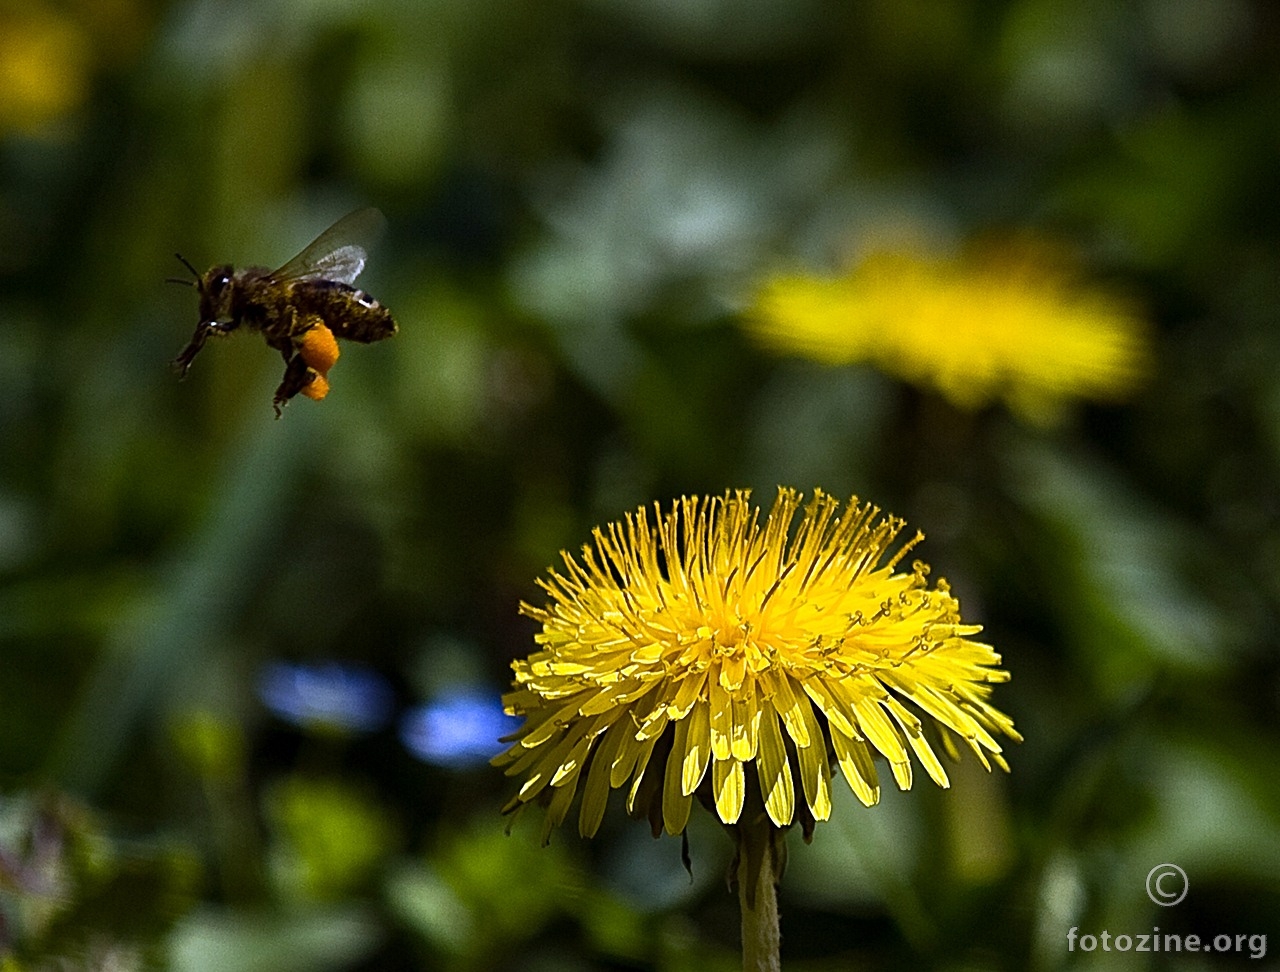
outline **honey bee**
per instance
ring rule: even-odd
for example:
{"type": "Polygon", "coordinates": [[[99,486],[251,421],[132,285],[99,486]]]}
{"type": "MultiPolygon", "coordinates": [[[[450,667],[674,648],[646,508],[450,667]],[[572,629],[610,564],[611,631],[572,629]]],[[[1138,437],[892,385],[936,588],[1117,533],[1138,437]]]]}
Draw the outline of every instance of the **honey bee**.
{"type": "Polygon", "coordinates": [[[379,210],[368,208],[352,212],[332,225],[295,257],[274,272],[257,266],[234,270],[230,264],[217,265],[201,276],[181,254],[175,254],[194,276],[194,282],[172,277],[170,281],[194,286],[200,295],[200,320],[190,341],[172,363],[183,379],[209,336],[226,335],[243,326],[261,333],[269,346],[281,352],[285,362],[284,376],[274,395],[273,406],[278,419],[288,401],[300,393],[317,401],[329,393],[328,372],[340,355],[336,338],[370,344],[396,334],[397,325],[389,310],[367,293],[352,286],[368,259],[366,249],[384,231],[386,222],[379,210]]]}

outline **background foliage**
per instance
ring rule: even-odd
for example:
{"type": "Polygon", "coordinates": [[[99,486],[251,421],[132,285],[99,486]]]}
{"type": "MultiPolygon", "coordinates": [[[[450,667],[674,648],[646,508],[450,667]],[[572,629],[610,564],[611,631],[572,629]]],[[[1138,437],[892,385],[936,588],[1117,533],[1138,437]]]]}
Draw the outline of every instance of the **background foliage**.
{"type": "Polygon", "coordinates": [[[870,498],[929,534],[919,554],[947,577],[1015,677],[996,697],[1025,735],[1006,778],[960,766],[950,792],[920,786],[866,811],[846,792],[809,848],[793,837],[781,902],[788,969],[1228,968],[1242,956],[1069,953],[1065,932],[1275,934],[1280,905],[1279,538],[1280,281],[1280,21],[1265,0],[913,0],[430,2],[34,0],[0,5],[0,949],[10,969],[733,969],[737,907],[722,883],[731,845],[705,818],[691,826],[692,879],[673,839],[654,841],[613,803],[600,838],[588,845],[567,830],[541,849],[526,818],[506,837],[497,811],[513,786],[482,764],[428,754],[409,731],[423,704],[499,692],[533,632],[515,608],[557,553],[638,504],[745,485],[768,503],[778,483],[870,498]],[[851,239],[904,225],[946,242],[993,232],[1042,232],[1072,247],[1097,279],[1132,294],[1153,322],[1155,373],[1128,405],[1078,406],[1053,427],[1031,428],[999,406],[971,414],[873,371],[775,359],[743,333],[740,312],[758,276],[780,265],[824,269],[851,239]],[[342,212],[372,203],[392,224],[362,283],[397,313],[399,337],[344,353],[324,404],[297,399],[278,423],[269,408],[280,359],[249,336],[210,345],[182,385],[167,367],[197,319],[191,292],[161,285],[176,249],[194,262],[280,263],[342,212]],[[390,696],[331,686],[370,726],[300,715],[270,690],[271,666],[328,662],[385,678],[390,696]],[[1189,872],[1188,901],[1160,910],[1143,893],[1144,875],[1165,860],[1189,872]]]}

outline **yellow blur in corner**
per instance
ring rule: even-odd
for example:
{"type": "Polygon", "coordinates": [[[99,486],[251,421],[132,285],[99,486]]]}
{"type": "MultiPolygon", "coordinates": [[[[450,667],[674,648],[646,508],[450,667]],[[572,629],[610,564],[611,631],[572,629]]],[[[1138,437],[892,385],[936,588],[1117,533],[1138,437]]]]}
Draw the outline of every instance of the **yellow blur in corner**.
{"type": "Polygon", "coordinates": [[[151,13],[137,0],[69,0],[55,7],[37,0],[0,0],[0,138],[15,133],[30,137],[43,137],[60,132],[59,123],[75,116],[89,98],[97,74],[130,65],[142,51],[152,27],[151,13]]]}
{"type": "Polygon", "coordinates": [[[65,16],[34,4],[29,6],[0,8],[0,135],[16,132],[32,134],[77,109],[85,99],[91,66],[89,39],[78,24],[65,16]]]}
{"type": "Polygon", "coordinates": [[[1070,398],[1118,401],[1140,386],[1151,366],[1146,323],[1132,302],[1120,294],[1088,284],[1064,252],[1044,242],[1022,240],[966,250],[946,259],[913,249],[877,250],[840,277],[830,278],[798,274],[773,276],[760,285],[748,313],[748,328],[771,348],[835,365],[868,362],[908,382],[934,388],[955,405],[973,409],[1002,398],[1021,417],[1042,425],[1055,419],[1070,398]]]}

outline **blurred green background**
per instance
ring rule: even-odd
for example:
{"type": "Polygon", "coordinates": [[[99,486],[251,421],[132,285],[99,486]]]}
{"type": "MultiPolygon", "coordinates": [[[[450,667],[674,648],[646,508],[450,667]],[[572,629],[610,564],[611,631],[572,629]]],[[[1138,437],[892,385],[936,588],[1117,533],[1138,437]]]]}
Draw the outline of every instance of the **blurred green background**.
{"type": "Polygon", "coordinates": [[[601,836],[587,844],[567,827],[541,849],[531,813],[506,837],[498,810],[516,787],[482,762],[510,659],[531,649],[533,626],[515,612],[559,552],[641,503],[746,486],[767,506],[779,484],[869,498],[928,534],[918,554],[948,579],[1014,676],[995,696],[1025,735],[1006,778],[961,763],[949,792],[924,783],[866,810],[845,790],[808,848],[793,834],[781,901],[787,969],[1280,968],[1274,955],[1069,952],[1066,932],[1280,935],[1280,534],[1280,110],[1280,9],[1264,0],[790,0],[427,0],[11,1],[0,3],[0,970],[729,970],[738,966],[736,900],[724,889],[731,844],[703,814],[690,826],[691,877],[676,839],[652,840],[613,797],[601,836]],[[1094,279],[1132,295],[1151,321],[1155,373],[1128,404],[1077,404],[1054,426],[1035,428],[998,405],[972,413],[864,367],[832,368],[767,354],[741,329],[742,310],[761,275],[781,265],[816,269],[849,238],[901,225],[950,242],[990,232],[1041,232],[1072,247],[1094,279]],[[324,403],[296,399],[278,423],[269,408],[280,359],[251,334],[210,344],[182,384],[168,367],[197,320],[194,293],[161,282],[189,261],[280,264],[345,211],[378,205],[391,225],[360,283],[396,312],[401,334],[377,346],[346,346],[324,403]],[[1154,906],[1143,880],[1162,861],[1186,870],[1191,893],[1177,908],[1154,906]]]}

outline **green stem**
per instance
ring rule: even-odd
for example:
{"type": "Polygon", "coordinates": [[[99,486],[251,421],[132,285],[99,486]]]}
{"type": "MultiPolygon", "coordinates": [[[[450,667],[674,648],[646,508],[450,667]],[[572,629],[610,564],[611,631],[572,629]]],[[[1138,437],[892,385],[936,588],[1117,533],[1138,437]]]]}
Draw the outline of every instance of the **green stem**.
{"type": "Polygon", "coordinates": [[[751,814],[752,819],[740,821],[737,827],[739,845],[737,882],[740,904],[744,972],[780,972],[780,928],[777,904],[777,883],[780,869],[779,860],[784,833],[775,827],[764,813],[751,814]]]}

